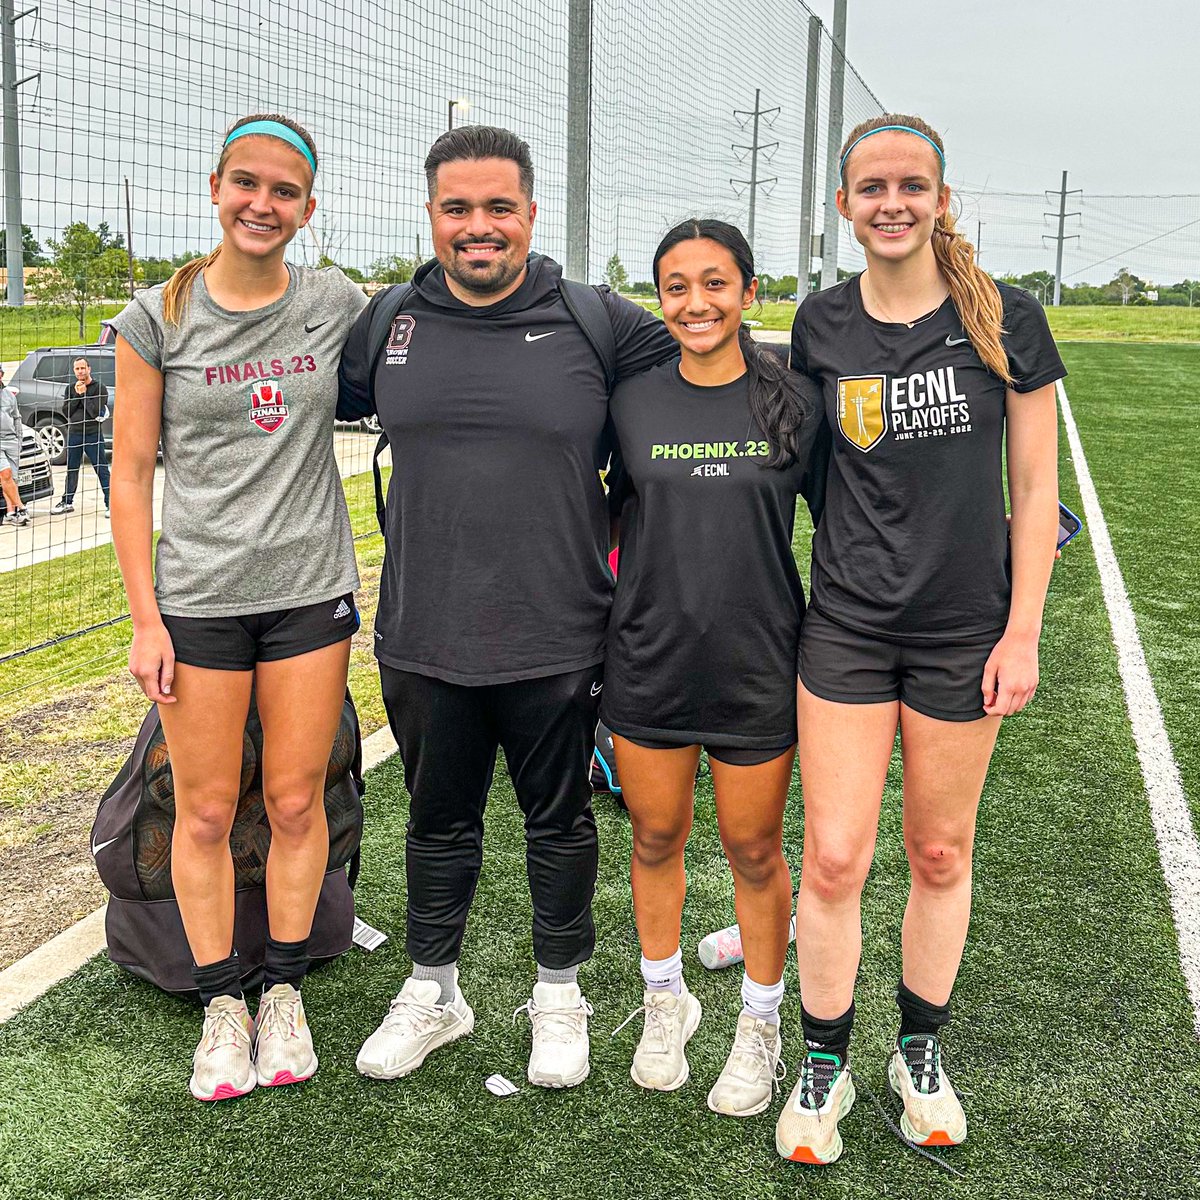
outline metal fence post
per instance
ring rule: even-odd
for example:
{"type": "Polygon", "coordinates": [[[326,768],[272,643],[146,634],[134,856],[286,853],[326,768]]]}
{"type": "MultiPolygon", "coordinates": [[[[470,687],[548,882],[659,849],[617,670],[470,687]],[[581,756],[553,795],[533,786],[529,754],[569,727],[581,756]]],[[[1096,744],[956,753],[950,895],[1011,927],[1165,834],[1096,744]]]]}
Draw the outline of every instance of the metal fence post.
{"type": "Polygon", "coordinates": [[[807,58],[800,218],[797,299],[811,292],[812,239],[816,173],[819,75],[820,67],[820,43],[822,28],[820,20],[815,15],[810,17],[808,25],[808,51],[807,58]]]}
{"type": "Polygon", "coordinates": [[[833,39],[831,58],[830,91],[826,143],[825,206],[823,228],[821,288],[827,288],[837,283],[838,245],[838,214],[836,206],[836,192],[839,181],[839,151],[842,139],[845,63],[845,41],[847,17],[847,0],[835,0],[833,39]]]}
{"type": "Polygon", "coordinates": [[[568,19],[567,144],[566,165],[566,247],[564,273],[566,278],[582,282],[587,282],[589,267],[590,199],[590,174],[591,58],[592,12],[591,0],[570,0],[568,19]]]}
{"type": "Polygon", "coordinates": [[[3,127],[3,165],[4,173],[7,285],[7,304],[20,307],[24,303],[23,258],[23,241],[17,103],[16,52],[14,0],[0,0],[0,41],[2,45],[3,127]]]}

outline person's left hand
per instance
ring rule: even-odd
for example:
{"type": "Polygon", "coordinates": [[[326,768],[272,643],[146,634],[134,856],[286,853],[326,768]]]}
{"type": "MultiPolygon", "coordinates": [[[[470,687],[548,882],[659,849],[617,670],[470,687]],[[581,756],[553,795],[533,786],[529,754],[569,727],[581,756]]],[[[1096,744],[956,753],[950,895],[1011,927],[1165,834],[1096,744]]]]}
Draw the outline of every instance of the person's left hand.
{"type": "Polygon", "coordinates": [[[988,716],[1010,716],[1020,712],[1033,697],[1039,680],[1038,638],[1006,633],[993,649],[985,665],[981,684],[982,706],[988,716]]]}

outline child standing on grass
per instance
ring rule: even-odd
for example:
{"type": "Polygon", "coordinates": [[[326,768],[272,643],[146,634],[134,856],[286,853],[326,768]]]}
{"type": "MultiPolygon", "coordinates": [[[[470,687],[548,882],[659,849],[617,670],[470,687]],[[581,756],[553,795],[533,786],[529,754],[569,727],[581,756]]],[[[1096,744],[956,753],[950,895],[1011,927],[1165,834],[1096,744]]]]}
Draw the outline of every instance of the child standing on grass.
{"type": "Polygon", "coordinates": [[[200,1100],[216,1100],[308,1078],[318,1065],[298,988],[309,966],[306,943],[329,855],[323,783],[345,693],[351,637],[359,625],[353,595],[358,579],[349,520],[332,446],[340,348],[366,297],[337,270],[299,269],[284,262],[286,247],[314,213],[315,144],[299,124],[279,115],[255,115],[234,124],[209,183],[224,237],[215,251],[182,267],[165,286],[142,292],[115,320],[119,387],[113,477],[113,534],[135,628],[129,669],[159,711],[171,758],[176,804],[171,874],[206,1015],[189,1089],[200,1100]],[[263,729],[263,795],[272,832],[266,879],[269,922],[264,988],[255,1026],[244,999],[234,931],[234,873],[229,840],[239,794],[242,740],[253,686],[263,729]],[[160,433],[165,477],[161,536],[151,569],[152,487],[160,433]]]}
{"type": "Polygon", "coordinates": [[[1001,720],[1024,709],[1038,683],[1038,639],[1056,539],[1057,478],[1055,381],[1066,375],[1040,304],[1025,291],[995,283],[975,264],[973,249],[954,228],[941,137],[919,118],[886,114],[855,127],[843,148],[837,206],[866,252],[866,271],[803,302],[792,329],[792,365],[820,383],[833,442],[824,513],[814,539],[811,605],[802,630],[798,660],[799,754],[806,812],[802,875],[797,912],[797,951],[806,1052],[777,1127],[777,1149],[786,1159],[819,1164],[833,1162],[843,1149],[837,1123],[856,1099],[849,1064],[855,978],[861,953],[860,896],[873,855],[883,787],[898,727],[901,735],[904,785],[903,823],[912,881],[903,925],[898,1034],[886,1069],[903,1104],[902,1130],[915,1144],[950,1145],[966,1137],[966,1117],[944,1066],[941,1037],[967,933],[976,811],[1001,720]],[[1006,442],[1012,542],[1006,535],[1002,460],[1006,442]]]}
{"type": "Polygon", "coordinates": [[[727,1063],[708,1094],[708,1107],[718,1113],[746,1118],[764,1110],[773,1098],[782,1050],[779,1016],[793,895],[781,834],[795,746],[794,657],[805,601],[792,549],[796,496],[805,486],[810,451],[819,422],[816,387],[753,343],[742,320],[758,289],[750,247],[737,228],[717,220],[689,220],[669,231],[655,254],[653,269],[666,327],[680,345],[681,357],[620,383],[610,402],[623,464],[614,474],[610,501],[619,515],[621,560],[608,640],[602,719],[613,731],[618,770],[633,830],[632,892],[642,955],[644,1029],[631,1066],[632,1079],[645,1089],[674,1091],[690,1077],[684,1048],[701,1020],[700,1004],[684,983],[679,938],[685,893],[684,852],[693,819],[695,769],[702,744],[709,754],[721,840],[732,870],[745,956],[741,1009],[727,1063]]]}

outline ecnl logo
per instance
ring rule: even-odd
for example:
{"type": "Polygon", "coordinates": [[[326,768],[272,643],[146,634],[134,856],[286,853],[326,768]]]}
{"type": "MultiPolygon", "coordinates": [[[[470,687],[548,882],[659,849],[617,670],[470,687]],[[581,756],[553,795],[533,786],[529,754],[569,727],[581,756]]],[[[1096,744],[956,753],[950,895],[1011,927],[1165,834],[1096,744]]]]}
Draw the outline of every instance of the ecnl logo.
{"type": "Polygon", "coordinates": [[[263,432],[269,434],[273,433],[281,427],[289,415],[289,410],[280,388],[272,382],[259,382],[251,388],[248,415],[249,420],[263,432]]]}

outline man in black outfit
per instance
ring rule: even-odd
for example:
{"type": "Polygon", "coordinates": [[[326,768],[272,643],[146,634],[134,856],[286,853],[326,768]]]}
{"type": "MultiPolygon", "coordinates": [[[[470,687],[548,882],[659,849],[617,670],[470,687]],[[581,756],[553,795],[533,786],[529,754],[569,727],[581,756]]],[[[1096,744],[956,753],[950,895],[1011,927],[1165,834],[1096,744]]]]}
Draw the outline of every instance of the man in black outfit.
{"type": "MultiPolygon", "coordinates": [[[[608,517],[600,475],[611,449],[606,370],[561,297],[561,266],[529,250],[536,209],[528,145],[508,131],[468,125],[439,137],[425,163],[436,262],[421,267],[376,359],[367,343],[375,301],[352,330],[343,355],[338,416],[350,419],[376,413],[392,447],[393,468],[386,512],[386,549],[375,635],[385,703],[404,765],[411,802],[407,836],[408,948],[415,967],[379,1028],[361,1048],[357,1068],[373,1078],[395,1078],[417,1069],[431,1049],[471,1032],[475,1019],[458,986],[457,961],[482,862],[483,813],[499,746],[503,749],[525,824],[538,979],[526,1008],[534,1031],[528,1078],[543,1087],[572,1086],[588,1075],[587,1005],[577,983],[577,967],[592,954],[595,936],[591,910],[597,867],[597,842],[587,773],[603,676],[604,640],[612,583],[607,565],[608,517]]],[[[602,292],[616,345],[616,377],[635,373],[678,353],[660,321],[637,305],[602,292]]]]}
{"type": "Polygon", "coordinates": [[[67,434],[66,442],[67,472],[63,496],[50,510],[55,515],[74,512],[73,504],[82,458],[86,455],[98,478],[103,492],[106,518],[109,514],[110,487],[108,462],[100,423],[108,410],[108,395],[106,386],[93,378],[89,362],[83,357],[74,360],[75,383],[66,383],[64,393],[67,434]]]}

